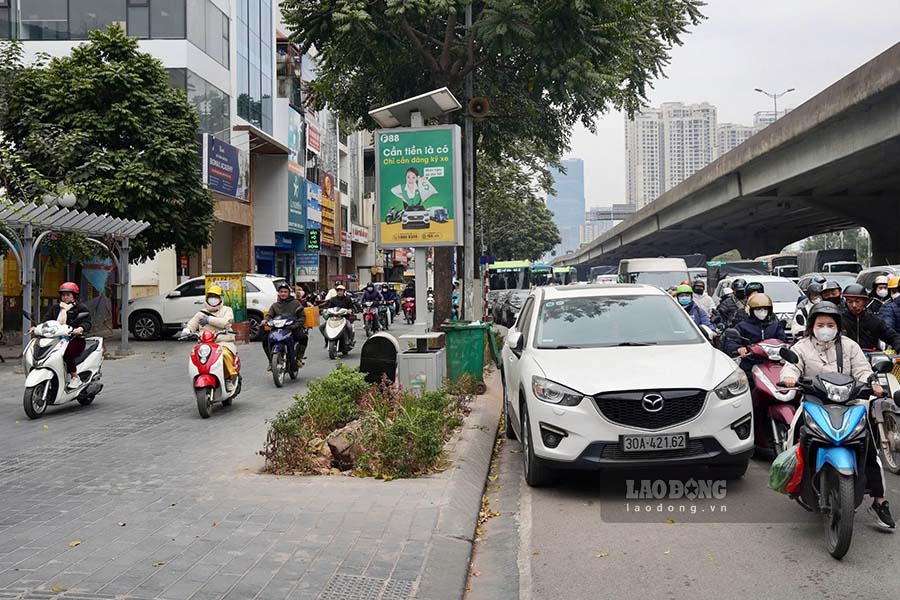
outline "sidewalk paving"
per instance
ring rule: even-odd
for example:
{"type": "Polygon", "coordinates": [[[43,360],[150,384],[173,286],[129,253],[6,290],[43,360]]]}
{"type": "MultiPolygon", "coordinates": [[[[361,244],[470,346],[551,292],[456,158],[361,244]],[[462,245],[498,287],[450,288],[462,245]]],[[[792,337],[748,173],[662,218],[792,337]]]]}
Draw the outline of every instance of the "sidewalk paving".
{"type": "MultiPolygon", "coordinates": [[[[479,398],[453,445],[457,458],[449,470],[426,478],[386,482],[348,477],[281,477],[259,474],[266,419],[289,404],[293,395],[306,387],[298,382],[277,391],[265,370],[259,346],[241,347],[245,387],[233,406],[201,421],[186,381],[186,346],[170,342],[134,345],[137,355],[104,364],[105,389],[91,407],[62,406],[38,421],[28,421],[21,409],[22,376],[0,367],[0,598],[93,600],[103,598],[230,600],[301,598],[441,599],[462,597],[473,534],[501,405],[496,390],[479,398]]],[[[324,375],[336,364],[323,358],[324,351],[313,342],[302,380],[324,375]]]]}

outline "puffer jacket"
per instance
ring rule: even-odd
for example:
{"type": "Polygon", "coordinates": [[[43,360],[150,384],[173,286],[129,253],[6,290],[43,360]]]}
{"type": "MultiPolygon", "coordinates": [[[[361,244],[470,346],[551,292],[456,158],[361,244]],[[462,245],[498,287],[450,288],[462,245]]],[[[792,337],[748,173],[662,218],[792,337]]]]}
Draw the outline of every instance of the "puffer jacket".
{"type": "Polygon", "coordinates": [[[843,373],[850,375],[860,381],[864,381],[872,374],[872,370],[861,348],[856,342],[841,335],[835,340],[825,343],[819,341],[812,336],[805,337],[791,347],[800,359],[797,365],[786,363],[781,369],[781,379],[798,379],[802,377],[811,378],[823,373],[837,372],[837,356],[835,346],[838,341],[842,344],[843,362],[843,373]]]}
{"type": "MultiPolygon", "coordinates": [[[[188,323],[186,328],[193,332],[202,332],[207,331],[214,334],[231,328],[234,322],[234,314],[232,309],[228,306],[223,304],[215,308],[206,305],[203,311],[197,312],[188,323]],[[200,326],[200,320],[204,315],[208,318],[207,325],[200,326]]],[[[234,343],[236,337],[232,334],[219,336],[215,342],[226,347],[233,353],[237,353],[236,347],[234,343]]]]}
{"type": "Polygon", "coordinates": [[[879,315],[888,327],[894,330],[900,325],[900,302],[897,300],[891,300],[884,303],[879,313],[879,315]]]}
{"type": "Polygon", "coordinates": [[[730,327],[734,324],[746,317],[746,302],[737,299],[732,295],[723,299],[716,308],[717,317],[717,321],[726,327],[730,327]]]}
{"type": "Polygon", "coordinates": [[[697,303],[692,301],[689,305],[685,306],[684,309],[698,326],[702,326],[704,325],[712,329],[714,328],[707,312],[702,309],[697,303]]]}
{"type": "Polygon", "coordinates": [[[858,316],[854,315],[845,307],[842,311],[842,329],[844,334],[866,350],[878,349],[880,341],[883,341],[894,349],[900,351],[900,335],[893,329],[887,326],[885,322],[878,316],[866,310],[858,316]]]}
{"type": "MultiPolygon", "coordinates": [[[[724,337],[723,349],[730,356],[737,356],[739,348],[768,339],[777,339],[786,342],[785,326],[783,321],[771,317],[764,322],[753,316],[748,316],[733,326],[746,341],[724,337]]],[[[746,370],[750,370],[755,361],[748,357],[741,360],[741,367],[746,370]]]]}

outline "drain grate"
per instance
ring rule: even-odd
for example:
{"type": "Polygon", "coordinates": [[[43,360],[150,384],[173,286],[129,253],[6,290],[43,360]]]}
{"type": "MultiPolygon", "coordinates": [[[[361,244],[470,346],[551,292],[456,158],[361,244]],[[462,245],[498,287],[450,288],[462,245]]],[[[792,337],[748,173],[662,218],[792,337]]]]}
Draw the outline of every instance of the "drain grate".
{"type": "Polygon", "coordinates": [[[341,574],[337,574],[332,577],[318,600],[406,600],[410,597],[412,590],[412,582],[341,574]]]}

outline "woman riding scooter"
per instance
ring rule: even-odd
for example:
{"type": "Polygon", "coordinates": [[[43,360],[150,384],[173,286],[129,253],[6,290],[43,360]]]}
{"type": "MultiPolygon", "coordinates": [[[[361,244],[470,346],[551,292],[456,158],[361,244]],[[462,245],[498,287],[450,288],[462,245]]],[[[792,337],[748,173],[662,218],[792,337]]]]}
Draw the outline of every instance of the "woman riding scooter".
{"type": "Polygon", "coordinates": [[[724,350],[730,356],[739,356],[741,360],[740,366],[745,372],[749,373],[754,365],[748,345],[768,339],[776,339],[787,342],[784,323],[775,317],[773,311],[773,304],[771,299],[766,293],[754,293],[747,301],[747,316],[733,325],[741,337],[725,337],[724,350]]]}
{"type": "Polygon", "coordinates": [[[84,352],[86,344],[83,334],[89,332],[92,325],[90,312],[84,305],[79,303],[79,286],[72,282],[65,282],[58,288],[59,298],[59,303],[50,306],[44,316],[44,321],[56,321],[63,325],[71,326],[73,336],[66,348],[63,358],[69,378],[66,388],[73,390],[79,388],[82,384],[77,372],[76,359],[84,352]]]}
{"type": "MultiPolygon", "coordinates": [[[[219,285],[211,285],[207,291],[204,310],[197,312],[187,324],[181,334],[185,335],[195,333],[199,330],[211,332],[214,336],[220,332],[230,330],[234,322],[233,310],[222,302],[223,290],[219,285]]],[[[237,379],[238,373],[234,363],[237,352],[234,342],[235,338],[233,334],[218,336],[216,341],[223,349],[223,362],[226,391],[230,393],[237,379]]]]}

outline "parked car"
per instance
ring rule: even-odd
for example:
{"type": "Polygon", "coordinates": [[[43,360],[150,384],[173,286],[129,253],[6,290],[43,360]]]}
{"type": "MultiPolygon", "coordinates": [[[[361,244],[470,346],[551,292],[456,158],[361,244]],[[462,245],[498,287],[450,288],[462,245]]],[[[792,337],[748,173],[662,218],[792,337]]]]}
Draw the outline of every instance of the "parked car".
{"type": "MultiPolygon", "coordinates": [[[[135,339],[143,341],[153,340],[181,329],[203,306],[205,295],[205,277],[197,277],[184,282],[166,294],[137,298],[129,301],[130,309],[129,330],[135,339]]],[[[244,280],[247,296],[247,310],[251,339],[255,341],[261,339],[262,332],[261,323],[267,310],[275,301],[277,297],[276,286],[285,279],[263,274],[248,274],[244,280]]]]}
{"type": "Polygon", "coordinates": [[[883,265],[879,266],[874,266],[860,272],[855,282],[864,286],[867,291],[871,291],[875,279],[881,275],[886,275],[889,277],[900,276],[900,265],[883,265]]]}
{"type": "Polygon", "coordinates": [[[736,479],[744,475],[753,450],[752,407],[747,377],[733,361],[715,348],[670,294],[651,285],[617,285],[535,288],[528,297],[502,348],[506,433],[523,441],[525,480],[532,486],[550,483],[557,469],[653,468],[658,477],[662,467],[688,465],[709,467],[713,478],[736,479]]]}
{"type": "Polygon", "coordinates": [[[721,299],[723,289],[730,286],[731,282],[736,278],[743,278],[747,283],[756,282],[761,283],[765,289],[765,293],[773,300],[773,309],[778,318],[788,323],[793,320],[797,303],[803,294],[799,286],[790,279],[776,276],[750,274],[721,279],[714,293],[714,300],[717,306],[721,299]]]}
{"type": "Polygon", "coordinates": [[[513,290],[503,296],[500,302],[494,308],[495,322],[504,326],[509,327],[514,323],[525,300],[529,296],[530,290],[513,290]]]}
{"type": "Polygon", "coordinates": [[[798,281],[798,285],[804,293],[814,277],[818,276],[823,277],[827,280],[834,280],[840,285],[842,289],[851,284],[857,282],[857,274],[849,272],[823,272],[821,273],[811,273],[803,275],[798,281]]]}

